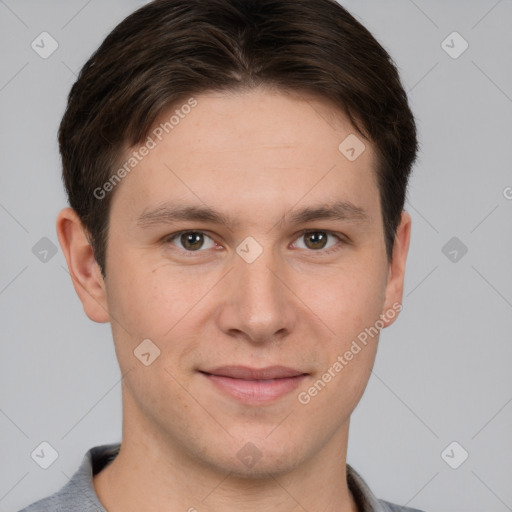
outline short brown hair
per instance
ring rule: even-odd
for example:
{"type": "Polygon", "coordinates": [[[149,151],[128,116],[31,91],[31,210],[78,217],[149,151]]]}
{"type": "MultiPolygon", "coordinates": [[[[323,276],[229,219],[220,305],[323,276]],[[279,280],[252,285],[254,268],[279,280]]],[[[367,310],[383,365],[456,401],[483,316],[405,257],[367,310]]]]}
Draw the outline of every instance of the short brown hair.
{"type": "Polygon", "coordinates": [[[63,177],[71,207],[76,211],[88,233],[95,256],[104,276],[110,203],[113,192],[99,200],[93,192],[111,178],[126,149],[144,141],[157,118],[165,111],[188,97],[204,92],[234,90],[266,85],[286,90],[312,93],[328,100],[347,115],[358,132],[373,143],[378,157],[377,171],[387,255],[391,258],[395,234],[404,205],[409,175],[417,152],[417,143],[415,122],[396,68],[387,52],[361,24],[334,0],[156,0],[140,8],[116,26],[83,67],[69,94],[67,108],[60,125],[59,143],[63,167],[63,177]]]}

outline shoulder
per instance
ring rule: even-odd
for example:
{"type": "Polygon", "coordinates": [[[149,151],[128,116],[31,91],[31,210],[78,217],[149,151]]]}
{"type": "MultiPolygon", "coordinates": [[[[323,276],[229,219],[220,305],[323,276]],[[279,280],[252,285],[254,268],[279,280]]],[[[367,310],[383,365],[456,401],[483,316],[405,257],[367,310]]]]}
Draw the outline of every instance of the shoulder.
{"type": "Polygon", "coordinates": [[[18,512],[68,512],[72,510],[75,512],[105,512],[95,492],[93,484],[93,475],[99,471],[117,455],[120,445],[119,443],[97,446],[87,451],[80,466],[69,481],[58,491],[31,504],[18,512]]]}
{"type": "Polygon", "coordinates": [[[347,481],[349,488],[353,495],[360,512],[424,512],[422,510],[399,505],[385,500],[379,499],[375,496],[362,476],[349,464],[346,465],[347,473],[347,481]]]}
{"type": "Polygon", "coordinates": [[[418,509],[402,506],[383,500],[378,500],[381,507],[382,512],[425,512],[418,509]]]}
{"type": "Polygon", "coordinates": [[[70,510],[69,506],[70,502],[69,498],[64,495],[61,490],[47,497],[41,499],[31,504],[27,507],[18,512],[64,512],[70,510]]]}
{"type": "Polygon", "coordinates": [[[70,481],[63,488],[58,491],[31,504],[18,512],[68,512],[72,510],[75,512],[105,512],[105,510],[97,500],[96,496],[89,492],[85,492],[80,488],[75,485],[69,485],[70,481]]]}

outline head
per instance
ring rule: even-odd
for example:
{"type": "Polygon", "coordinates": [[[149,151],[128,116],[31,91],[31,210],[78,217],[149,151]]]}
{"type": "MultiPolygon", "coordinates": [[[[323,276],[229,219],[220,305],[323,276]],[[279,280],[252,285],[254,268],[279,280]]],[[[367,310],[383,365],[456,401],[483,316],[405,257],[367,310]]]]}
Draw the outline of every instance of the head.
{"type": "Polygon", "coordinates": [[[123,406],[133,425],[145,425],[155,438],[168,441],[168,452],[180,451],[216,467],[242,472],[286,471],[324,449],[328,440],[344,432],[368,381],[381,329],[392,323],[399,313],[411,220],[403,210],[408,179],[417,149],[415,123],[396,69],[386,51],[361,24],[333,0],[156,0],[119,23],[85,65],[71,91],[59,133],[64,180],[71,208],[61,212],[58,221],[59,236],[77,292],[89,317],[98,322],[111,321],[116,351],[123,375],[123,406]],[[304,375],[297,388],[278,399],[259,403],[236,400],[210,382],[208,371],[227,364],[261,368],[274,365],[293,367],[304,375]],[[262,455],[257,466],[244,466],[235,455],[250,441],[262,455]],[[147,367],[136,356],[138,346],[148,338],[144,350],[158,355],[147,367]],[[289,413],[294,421],[275,427],[289,413]]]}

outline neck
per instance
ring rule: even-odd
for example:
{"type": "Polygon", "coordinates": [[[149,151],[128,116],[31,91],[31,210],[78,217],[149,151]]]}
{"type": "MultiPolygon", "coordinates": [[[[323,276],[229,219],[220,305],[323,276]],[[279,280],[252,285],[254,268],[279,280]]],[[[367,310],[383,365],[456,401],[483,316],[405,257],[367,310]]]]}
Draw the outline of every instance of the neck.
{"type": "Polygon", "coordinates": [[[263,510],[270,512],[303,512],[307,510],[321,510],[327,512],[359,512],[347,484],[346,471],[346,451],[348,439],[348,420],[336,435],[328,441],[321,450],[301,464],[286,472],[270,472],[253,477],[220,470],[204,462],[153,430],[146,424],[123,422],[123,442],[119,453],[115,460],[93,477],[93,484],[100,501],[109,512],[124,512],[139,510],[147,512],[169,512],[178,510],[192,512],[259,512],[263,510]]]}

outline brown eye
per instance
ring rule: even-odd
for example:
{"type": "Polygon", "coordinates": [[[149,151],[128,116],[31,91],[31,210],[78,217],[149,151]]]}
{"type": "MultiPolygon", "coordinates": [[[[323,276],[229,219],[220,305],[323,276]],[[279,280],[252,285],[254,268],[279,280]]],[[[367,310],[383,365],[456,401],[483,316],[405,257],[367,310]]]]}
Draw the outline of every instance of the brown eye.
{"type": "Polygon", "coordinates": [[[198,232],[189,232],[181,235],[180,237],[180,241],[185,249],[190,250],[195,250],[200,249],[204,242],[204,237],[202,233],[198,232]]]}
{"type": "Polygon", "coordinates": [[[342,238],[334,233],[327,231],[310,231],[303,231],[296,241],[294,245],[301,249],[308,249],[312,251],[316,251],[326,253],[331,252],[331,250],[336,250],[336,246],[340,245],[342,238]]]}
{"type": "Polygon", "coordinates": [[[324,249],[327,242],[327,234],[324,232],[313,232],[311,233],[307,233],[304,235],[307,247],[311,249],[324,249]]]}
{"type": "Polygon", "coordinates": [[[200,231],[182,231],[184,232],[177,233],[167,238],[166,242],[170,243],[187,252],[200,252],[201,250],[213,248],[216,243],[207,235],[200,231]]]}

